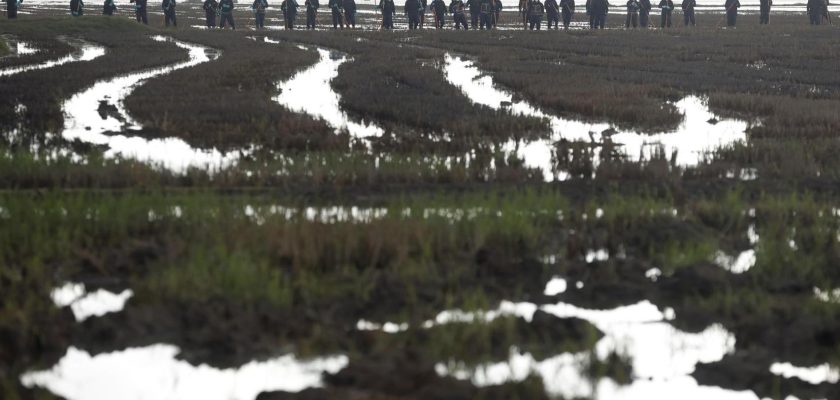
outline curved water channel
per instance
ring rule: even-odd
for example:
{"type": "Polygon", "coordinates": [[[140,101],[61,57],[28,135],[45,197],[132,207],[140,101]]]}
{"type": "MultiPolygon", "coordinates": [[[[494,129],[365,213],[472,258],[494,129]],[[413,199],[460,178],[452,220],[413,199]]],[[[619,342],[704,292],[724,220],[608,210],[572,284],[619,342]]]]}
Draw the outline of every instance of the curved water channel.
{"type": "Polygon", "coordinates": [[[181,139],[173,138],[147,140],[141,137],[116,133],[142,129],[141,125],[131,117],[124,105],[124,99],[147,80],[216,59],[221,56],[219,51],[203,46],[184,42],[161,36],[153,36],[153,40],[171,42],[189,52],[189,60],[164,67],[136,72],[97,82],[91,87],[73,96],[63,103],[64,127],[61,136],[68,140],[78,140],[88,143],[107,146],[106,157],[120,156],[124,158],[136,159],[177,172],[182,172],[191,167],[214,169],[222,168],[239,158],[237,154],[224,154],[215,149],[205,150],[194,148],[181,139]],[[98,111],[104,107],[116,110],[116,117],[112,113],[102,114],[98,111]]]}
{"type": "MultiPolygon", "coordinates": [[[[0,70],[0,77],[9,76],[28,71],[39,70],[50,68],[73,62],[90,61],[102,56],[106,53],[105,47],[79,39],[60,37],[57,39],[77,49],[68,55],[55,59],[33,64],[5,68],[0,70]]],[[[17,42],[14,46],[18,55],[34,54],[37,51],[24,42],[17,42]]]]}
{"type": "MultiPolygon", "coordinates": [[[[728,144],[746,140],[747,122],[732,119],[718,120],[701,97],[688,96],[674,104],[685,117],[676,131],[648,134],[630,131],[620,131],[607,135],[603,133],[614,128],[609,123],[589,123],[550,114],[525,101],[514,101],[514,95],[496,85],[492,77],[482,71],[470,60],[446,53],[444,63],[444,73],[447,81],[459,88],[472,102],[496,109],[509,109],[512,114],[548,119],[550,123],[551,138],[522,143],[512,140],[503,145],[503,149],[509,153],[515,153],[528,167],[540,169],[546,181],[563,180],[569,176],[562,173],[555,174],[552,161],[555,144],[560,140],[602,143],[608,136],[612,142],[621,146],[626,156],[633,161],[649,158],[660,151],[669,156],[676,152],[676,165],[684,167],[697,166],[706,152],[728,144]]],[[[594,158],[593,163],[597,166],[598,160],[594,158]]]]}

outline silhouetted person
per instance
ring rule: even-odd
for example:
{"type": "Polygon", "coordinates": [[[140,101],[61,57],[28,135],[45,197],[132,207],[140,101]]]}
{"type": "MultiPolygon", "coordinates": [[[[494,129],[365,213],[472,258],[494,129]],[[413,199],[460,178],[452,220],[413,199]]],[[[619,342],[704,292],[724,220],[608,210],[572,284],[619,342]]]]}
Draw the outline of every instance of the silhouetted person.
{"type": "Polygon", "coordinates": [[[626,20],[625,24],[625,28],[631,28],[629,27],[637,28],[639,21],[639,10],[642,8],[638,0],[628,0],[626,4],[627,12],[626,20]]]}
{"type": "Polygon", "coordinates": [[[342,29],[344,28],[343,11],[343,6],[341,0],[329,0],[328,5],[331,11],[331,15],[333,27],[333,29],[341,28],[342,29]]]}
{"type": "Polygon", "coordinates": [[[204,9],[205,13],[205,19],[207,29],[215,28],[216,22],[216,17],[218,9],[219,3],[215,0],[204,0],[202,8],[204,9]]]}
{"type": "Polygon", "coordinates": [[[528,13],[529,29],[532,30],[540,30],[544,14],[545,14],[545,8],[543,4],[538,0],[532,0],[529,4],[528,13]]]}
{"type": "Polygon", "coordinates": [[[661,0],[659,4],[661,11],[661,25],[660,23],[661,28],[670,28],[672,25],[672,13],[674,5],[672,0],[661,0]]]}
{"type": "Polygon", "coordinates": [[[466,4],[469,11],[470,17],[470,25],[471,29],[477,29],[479,20],[480,13],[480,9],[479,0],[467,0],[466,4]]]}
{"type": "Polygon", "coordinates": [[[827,14],[827,4],[825,0],[808,0],[806,7],[807,12],[809,15],[811,25],[821,25],[824,18],[827,14]]]}
{"type": "Polygon", "coordinates": [[[228,23],[235,31],[235,23],[233,18],[233,14],[234,6],[233,0],[220,0],[219,4],[220,20],[220,28],[224,29],[228,23]]]}
{"type": "Polygon", "coordinates": [[[465,31],[469,29],[465,14],[465,6],[462,0],[452,0],[449,6],[450,13],[452,14],[456,30],[460,30],[462,25],[465,31]]]}
{"type": "Polygon", "coordinates": [[[696,0],[683,0],[681,4],[681,8],[683,12],[684,25],[687,26],[691,25],[692,26],[696,26],[695,15],[696,0]]]}
{"type": "Polygon", "coordinates": [[[503,4],[501,0],[494,0],[494,11],[493,26],[495,29],[500,19],[501,13],[503,10],[503,4]]]}
{"type": "Polygon", "coordinates": [[[407,18],[409,30],[414,30],[418,28],[420,22],[419,19],[419,11],[420,5],[419,0],[406,0],[404,4],[404,12],[407,18]]]}
{"type": "Polygon", "coordinates": [[[356,14],[357,10],[357,6],[355,0],[343,0],[343,6],[345,14],[345,23],[350,27],[355,28],[356,14]]]}
{"type": "Polygon", "coordinates": [[[135,3],[135,13],[136,21],[144,24],[148,25],[147,8],[147,0],[130,0],[130,3],[135,3]]]}
{"type": "Polygon", "coordinates": [[[727,26],[732,27],[736,26],[738,11],[738,9],[741,5],[739,0],[726,0],[725,5],[726,14],[727,26]]]}
{"type": "Polygon", "coordinates": [[[17,15],[18,8],[18,4],[17,0],[6,0],[6,3],[7,7],[6,12],[8,19],[16,19],[17,15]]]}
{"type": "Polygon", "coordinates": [[[294,26],[297,13],[299,6],[296,0],[284,0],[281,6],[281,10],[284,16],[285,26],[287,30],[294,30],[294,26]]]}
{"type": "Polygon", "coordinates": [[[639,16],[640,26],[643,28],[648,28],[650,21],[650,13],[652,9],[652,5],[650,0],[640,0],[640,5],[639,16]]]}
{"type": "Polygon", "coordinates": [[[116,10],[117,8],[115,4],[114,0],[106,0],[103,4],[103,15],[112,16],[116,10]]]}
{"type": "Polygon", "coordinates": [[[84,13],[84,4],[82,0],[71,0],[70,3],[70,9],[71,15],[72,15],[76,17],[82,16],[84,13]]]}
{"type": "Polygon", "coordinates": [[[419,26],[421,29],[424,27],[425,19],[425,14],[428,7],[427,0],[421,0],[419,1],[420,5],[419,10],[418,9],[419,15],[419,22],[420,20],[419,26]]]}
{"type": "Polygon", "coordinates": [[[575,0],[560,0],[560,5],[562,17],[563,21],[564,29],[568,30],[575,10],[575,0]]]}
{"type": "Polygon", "coordinates": [[[595,16],[593,12],[592,11],[592,0],[586,0],[585,7],[585,13],[588,17],[589,21],[589,25],[590,29],[595,29],[595,16]]]}
{"type": "Polygon", "coordinates": [[[268,5],[267,0],[254,0],[251,7],[255,14],[255,25],[258,30],[264,28],[264,24],[266,12],[268,5]]]}
{"type": "Polygon", "coordinates": [[[760,0],[760,24],[769,24],[769,20],[772,4],[772,0],[760,0]]]}
{"type": "Polygon", "coordinates": [[[447,6],[443,0],[433,0],[430,5],[434,17],[435,27],[437,29],[442,29],[445,24],[445,16],[447,12],[447,6]]]}
{"type": "Polygon", "coordinates": [[[479,25],[481,30],[487,29],[491,29],[493,25],[493,21],[495,13],[495,6],[493,0],[479,0],[480,14],[480,21],[479,25]]]}
{"type": "Polygon", "coordinates": [[[382,27],[385,29],[394,29],[393,19],[396,13],[396,7],[393,0],[381,0],[378,7],[382,14],[382,27]]]}
{"type": "Polygon", "coordinates": [[[169,27],[170,23],[177,28],[177,22],[175,9],[176,7],[176,0],[162,0],[161,7],[164,14],[164,18],[165,26],[169,27]]]}
{"type": "Polygon", "coordinates": [[[547,30],[552,28],[557,29],[559,28],[560,12],[558,4],[556,0],[545,0],[546,17],[547,25],[547,30]]]}
{"type": "Polygon", "coordinates": [[[318,0],[305,0],[304,5],[306,16],[306,30],[313,30],[316,28],[317,20],[317,12],[320,6],[318,0]]]}
{"type": "Polygon", "coordinates": [[[528,17],[527,13],[530,1],[531,0],[520,0],[518,6],[518,10],[522,18],[523,24],[524,29],[527,29],[528,25],[528,17]]]}
{"type": "Polygon", "coordinates": [[[594,16],[594,24],[593,28],[598,29],[604,29],[606,24],[606,19],[608,14],[609,6],[608,0],[591,0],[591,11],[594,16]]]}

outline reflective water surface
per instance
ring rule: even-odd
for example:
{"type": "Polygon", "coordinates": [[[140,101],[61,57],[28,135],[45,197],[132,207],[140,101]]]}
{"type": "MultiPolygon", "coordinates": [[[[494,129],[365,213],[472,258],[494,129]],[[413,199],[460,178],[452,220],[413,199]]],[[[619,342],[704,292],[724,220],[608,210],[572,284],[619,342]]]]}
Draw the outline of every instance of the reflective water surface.
{"type": "MultiPolygon", "coordinates": [[[[72,62],[79,62],[90,61],[104,55],[107,51],[104,47],[83,40],[63,37],[59,37],[58,39],[77,49],[68,55],[52,60],[45,61],[41,63],[6,68],[0,70],[0,77],[12,75],[28,71],[38,70],[50,68],[72,62]]],[[[22,53],[17,54],[31,54],[35,51],[24,44],[22,53]]],[[[21,51],[21,47],[17,46],[18,51],[21,51]]]]}

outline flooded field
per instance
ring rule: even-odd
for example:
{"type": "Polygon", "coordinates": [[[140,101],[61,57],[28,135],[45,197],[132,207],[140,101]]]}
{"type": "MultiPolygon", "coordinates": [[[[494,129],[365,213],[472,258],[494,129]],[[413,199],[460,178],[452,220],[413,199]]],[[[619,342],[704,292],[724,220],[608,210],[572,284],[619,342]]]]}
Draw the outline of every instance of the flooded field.
{"type": "MultiPolygon", "coordinates": [[[[204,14],[199,2],[178,3],[180,28],[162,28],[157,5],[150,5],[150,27],[135,23],[122,3],[113,19],[96,15],[67,18],[64,2],[26,2],[19,19],[0,22],[0,224],[0,397],[4,399],[263,399],[739,399],[840,399],[840,113],[840,56],[835,25],[811,26],[793,2],[763,27],[749,10],[735,31],[708,22],[693,28],[623,30],[617,15],[604,33],[586,30],[582,3],[571,32],[522,32],[513,12],[492,32],[407,31],[401,14],[395,32],[381,31],[371,5],[361,2],[358,30],[287,31],[273,3],[264,30],[256,30],[246,3],[236,3],[237,30],[201,29],[204,14]]],[[[719,12],[702,12],[700,21],[720,20],[719,12]]]]}

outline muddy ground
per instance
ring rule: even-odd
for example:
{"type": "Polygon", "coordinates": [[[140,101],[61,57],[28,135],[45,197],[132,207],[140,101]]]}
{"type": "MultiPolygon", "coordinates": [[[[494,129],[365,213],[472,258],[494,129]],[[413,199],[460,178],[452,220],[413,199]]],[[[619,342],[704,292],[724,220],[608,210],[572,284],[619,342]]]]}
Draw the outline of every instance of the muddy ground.
{"type": "MultiPolygon", "coordinates": [[[[549,389],[559,379],[533,372],[518,380],[488,383],[439,372],[442,364],[476,367],[507,361],[513,353],[526,353],[539,363],[565,353],[589,355],[578,370],[593,387],[605,381],[628,386],[649,379],[621,349],[598,355],[599,344],[612,333],[595,319],[558,313],[551,308],[433,324],[444,310],[487,311],[508,304],[567,305],[590,310],[609,310],[646,302],[674,317],[655,321],[690,336],[719,325],[734,337],[734,345],[714,359],[694,363],[685,376],[698,384],[765,398],[839,398],[836,381],[813,382],[772,372],[771,364],[840,367],[840,294],[840,216],[837,212],[840,134],[840,49],[835,26],[809,27],[803,15],[778,15],[766,28],[745,17],[736,30],[712,25],[721,15],[701,14],[699,27],[624,31],[613,16],[608,31],[530,32],[506,29],[488,32],[354,30],[303,32],[251,29],[250,15],[243,8],[239,31],[199,30],[199,4],[184,3],[179,29],[162,29],[155,14],[151,28],[128,21],[122,4],[116,17],[67,18],[59,7],[45,6],[14,21],[0,21],[4,41],[28,41],[38,52],[0,57],[0,70],[60,59],[78,50],[67,38],[106,48],[98,58],[0,77],[0,393],[4,399],[54,398],[63,394],[21,380],[26,372],[49,370],[73,348],[96,356],[163,343],[178,346],[178,360],[229,369],[286,355],[307,359],[339,354],[349,359],[340,370],[324,373],[319,386],[299,391],[265,390],[258,399],[533,399],[565,396],[549,389]],[[69,134],[67,100],[99,81],[187,61],[189,56],[175,43],[149,40],[155,34],[214,49],[218,58],[142,81],[118,106],[105,101],[97,111],[102,119],[132,117],[141,129],[103,131],[96,141],[69,134]],[[362,138],[309,110],[302,112],[280,104],[281,86],[314,65],[344,58],[329,84],[347,121],[380,127],[379,134],[362,138]],[[689,163],[682,161],[679,145],[658,151],[632,147],[626,136],[652,137],[685,130],[679,100],[699,95],[712,117],[693,133],[700,138],[718,124],[741,122],[740,139],[713,144],[689,163]],[[56,307],[50,293],[67,282],[83,283],[88,292],[133,290],[123,309],[77,322],[70,307],[56,307]],[[139,147],[160,139],[178,140],[184,159],[200,155],[232,162],[180,169],[112,150],[121,136],[133,137],[139,147]],[[446,59],[463,57],[513,96],[510,104],[484,104],[446,78],[446,59]],[[554,131],[549,118],[509,111],[522,100],[553,117],[607,128],[591,132],[554,131]],[[548,174],[519,148],[548,142],[548,174]],[[546,283],[559,276],[565,290],[548,292],[546,283]],[[364,320],[375,326],[391,322],[406,329],[365,328],[364,320]]],[[[514,28],[517,20],[511,12],[502,28],[514,28]]],[[[601,399],[596,391],[578,396],[601,399]]],[[[362,14],[368,29],[376,23],[362,14]]],[[[267,25],[281,23],[271,14],[267,25]]]]}

